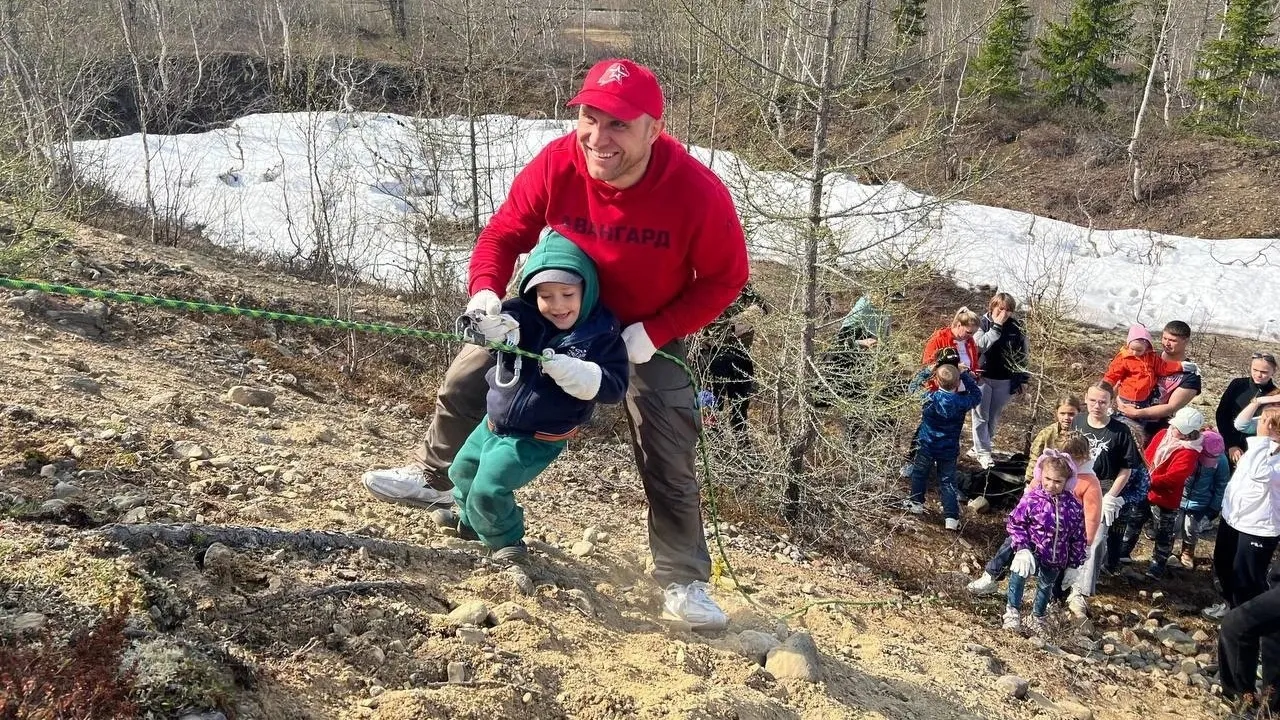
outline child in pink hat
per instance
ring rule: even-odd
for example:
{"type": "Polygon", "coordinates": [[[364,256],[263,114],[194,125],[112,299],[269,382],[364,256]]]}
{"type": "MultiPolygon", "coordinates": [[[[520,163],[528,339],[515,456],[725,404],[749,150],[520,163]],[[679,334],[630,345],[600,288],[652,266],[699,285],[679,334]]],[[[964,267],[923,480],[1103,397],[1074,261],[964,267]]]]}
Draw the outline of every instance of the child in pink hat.
{"type": "Polygon", "coordinates": [[[1180,362],[1164,360],[1160,354],[1155,352],[1149,331],[1142,324],[1134,324],[1129,330],[1125,347],[1113,358],[1102,378],[1116,387],[1116,401],[1139,407],[1145,407],[1151,404],[1154,392],[1159,377],[1181,373],[1188,369],[1180,362]]]}

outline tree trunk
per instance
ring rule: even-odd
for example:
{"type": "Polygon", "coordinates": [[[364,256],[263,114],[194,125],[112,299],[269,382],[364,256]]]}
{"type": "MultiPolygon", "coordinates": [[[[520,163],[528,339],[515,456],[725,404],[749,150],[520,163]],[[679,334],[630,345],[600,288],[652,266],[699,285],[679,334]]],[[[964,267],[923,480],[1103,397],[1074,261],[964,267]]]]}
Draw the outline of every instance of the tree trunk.
{"type": "Polygon", "coordinates": [[[1135,202],[1142,202],[1141,185],[1141,167],[1137,152],[1137,146],[1145,113],[1149,103],[1152,88],[1169,29],[1170,14],[1172,10],[1172,0],[1166,0],[1165,10],[1158,39],[1154,50],[1135,121],[1132,134],[1127,150],[1131,173],[1131,196],[1135,202]]]}
{"type": "Polygon", "coordinates": [[[828,0],[825,37],[823,43],[816,116],[813,134],[811,177],[809,189],[809,214],[805,237],[805,253],[803,263],[803,314],[805,319],[802,331],[800,356],[796,365],[796,385],[799,415],[788,455],[788,479],[785,490],[783,513],[785,519],[793,524],[798,520],[801,507],[801,481],[806,471],[806,458],[815,440],[817,419],[809,395],[811,371],[815,364],[814,340],[816,332],[818,275],[818,251],[823,229],[823,209],[825,178],[828,162],[828,148],[827,137],[835,79],[834,65],[840,0],[828,0]]]}

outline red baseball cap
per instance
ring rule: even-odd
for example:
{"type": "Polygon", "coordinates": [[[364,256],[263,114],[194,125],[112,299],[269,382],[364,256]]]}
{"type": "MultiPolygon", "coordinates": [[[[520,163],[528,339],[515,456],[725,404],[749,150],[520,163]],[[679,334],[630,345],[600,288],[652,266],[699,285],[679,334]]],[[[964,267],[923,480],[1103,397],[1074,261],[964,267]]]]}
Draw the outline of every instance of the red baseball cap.
{"type": "Polygon", "coordinates": [[[581,90],[568,102],[568,106],[587,105],[601,110],[625,121],[633,121],[643,113],[655,118],[662,117],[664,109],[663,95],[656,76],[646,67],[627,59],[612,58],[600,61],[591,68],[584,80],[581,90]]]}

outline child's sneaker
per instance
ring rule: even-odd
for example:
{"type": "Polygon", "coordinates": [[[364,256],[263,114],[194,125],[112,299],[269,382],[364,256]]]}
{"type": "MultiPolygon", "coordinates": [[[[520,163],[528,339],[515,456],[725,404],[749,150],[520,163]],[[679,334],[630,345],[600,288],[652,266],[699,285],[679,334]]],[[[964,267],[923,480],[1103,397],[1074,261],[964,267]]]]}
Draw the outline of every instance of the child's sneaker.
{"type": "Polygon", "coordinates": [[[968,592],[976,596],[983,596],[995,594],[998,590],[998,582],[996,578],[984,571],[982,575],[968,584],[966,588],[968,592]]]}
{"type": "Polygon", "coordinates": [[[1183,550],[1179,559],[1181,566],[1187,569],[1194,569],[1195,563],[1193,552],[1189,550],[1183,550]]]}
{"type": "Polygon", "coordinates": [[[1086,596],[1077,593],[1073,591],[1069,597],[1067,604],[1069,612],[1075,617],[1079,619],[1083,619],[1088,617],[1088,601],[1086,596]]]}
{"type": "Polygon", "coordinates": [[[911,514],[918,515],[923,515],[925,512],[925,507],[923,503],[914,502],[909,499],[903,501],[902,508],[911,514]]]}
{"type": "Polygon", "coordinates": [[[1019,631],[1021,628],[1021,617],[1018,609],[1012,606],[1007,606],[1004,613],[1002,626],[1004,630],[1019,631]]]}
{"type": "Polygon", "coordinates": [[[493,551],[490,556],[490,559],[497,563],[511,565],[522,565],[528,561],[528,548],[525,542],[521,540],[512,545],[506,546],[493,551]]]}
{"type": "Polygon", "coordinates": [[[1222,602],[1203,609],[1201,615],[1210,620],[1217,622],[1223,621],[1222,620],[1229,610],[1228,603],[1222,602]]]}
{"type": "Polygon", "coordinates": [[[1047,628],[1047,621],[1045,616],[1037,616],[1033,615],[1027,619],[1027,626],[1029,630],[1033,635],[1042,637],[1046,634],[1047,628]]]}
{"type": "Polygon", "coordinates": [[[946,518],[944,522],[944,526],[946,530],[951,531],[959,531],[960,527],[960,521],[956,518],[946,518]]]}
{"type": "Polygon", "coordinates": [[[1166,567],[1164,563],[1152,561],[1145,572],[1146,577],[1151,579],[1160,580],[1165,576],[1166,567]]]}
{"type": "Polygon", "coordinates": [[[430,516],[433,522],[446,534],[454,536],[464,540],[479,541],[480,537],[472,528],[461,522],[457,512],[451,509],[440,508],[431,512],[430,516]]]}

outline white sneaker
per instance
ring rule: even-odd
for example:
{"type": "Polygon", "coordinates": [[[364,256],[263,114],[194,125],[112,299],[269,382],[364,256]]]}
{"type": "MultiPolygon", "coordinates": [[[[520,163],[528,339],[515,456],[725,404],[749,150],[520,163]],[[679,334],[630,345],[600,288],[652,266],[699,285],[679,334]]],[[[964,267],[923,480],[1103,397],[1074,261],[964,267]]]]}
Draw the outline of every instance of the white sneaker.
{"type": "Polygon", "coordinates": [[[966,456],[972,459],[977,460],[979,456],[979,452],[976,447],[971,446],[966,452],[966,456]]]}
{"type": "Polygon", "coordinates": [[[1007,606],[1003,618],[1002,628],[1006,630],[1020,631],[1022,626],[1021,621],[1021,617],[1018,609],[1012,606],[1007,606]]]}
{"type": "Polygon", "coordinates": [[[1210,620],[1217,621],[1221,621],[1229,610],[1227,603],[1222,602],[1201,610],[1201,615],[1210,620]]]}
{"type": "Polygon", "coordinates": [[[695,581],[685,585],[671,583],[664,589],[665,599],[663,609],[663,618],[684,622],[694,629],[721,630],[728,626],[728,617],[708,593],[709,587],[706,582],[695,581]]]}
{"type": "Polygon", "coordinates": [[[1088,604],[1087,597],[1073,592],[1068,599],[1068,609],[1073,616],[1080,619],[1088,618],[1088,604]]]}
{"type": "Polygon", "coordinates": [[[977,460],[981,468],[986,469],[991,469],[994,465],[994,459],[992,453],[984,451],[977,451],[977,460]]]}
{"type": "Polygon", "coordinates": [[[438,490],[427,485],[422,470],[415,465],[397,468],[374,470],[362,474],[362,483],[367,491],[378,500],[416,507],[431,507],[454,504],[452,492],[438,490]]]}
{"type": "Polygon", "coordinates": [[[902,506],[907,512],[916,515],[923,515],[925,512],[925,507],[923,503],[914,502],[909,499],[904,500],[902,506]]]}
{"type": "Polygon", "coordinates": [[[984,571],[980,577],[969,583],[966,587],[969,593],[978,596],[983,596],[995,594],[998,589],[998,581],[988,573],[984,571]]]}
{"type": "Polygon", "coordinates": [[[955,518],[946,518],[944,524],[945,529],[949,531],[958,531],[960,528],[960,521],[955,518]]]}

